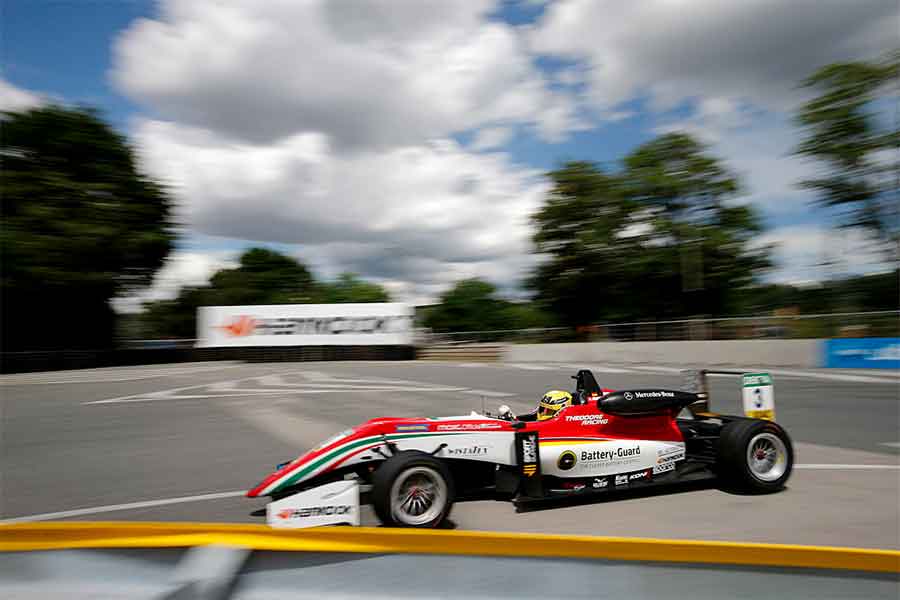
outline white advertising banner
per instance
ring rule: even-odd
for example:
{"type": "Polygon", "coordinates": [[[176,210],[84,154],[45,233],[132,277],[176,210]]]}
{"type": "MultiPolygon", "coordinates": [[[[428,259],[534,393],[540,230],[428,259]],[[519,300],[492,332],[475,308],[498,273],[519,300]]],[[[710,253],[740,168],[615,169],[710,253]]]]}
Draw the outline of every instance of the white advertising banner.
{"type": "Polygon", "coordinates": [[[414,310],[410,305],[399,303],[357,303],[353,304],[315,304],[199,307],[198,312],[198,347],[338,345],[412,345],[414,310]]]}

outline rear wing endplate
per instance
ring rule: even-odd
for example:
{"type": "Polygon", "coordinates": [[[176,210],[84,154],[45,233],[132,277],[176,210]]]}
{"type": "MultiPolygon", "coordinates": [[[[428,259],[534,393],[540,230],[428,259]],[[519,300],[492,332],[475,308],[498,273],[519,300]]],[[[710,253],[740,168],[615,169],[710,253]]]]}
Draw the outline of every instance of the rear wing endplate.
{"type": "Polygon", "coordinates": [[[773,380],[769,373],[746,373],[741,371],[725,370],[709,370],[703,369],[683,371],[684,381],[683,385],[685,390],[697,395],[697,401],[687,406],[693,417],[706,417],[716,415],[710,408],[710,395],[708,383],[708,375],[732,375],[741,376],[742,397],[744,412],[747,417],[775,421],[774,392],[773,380]]]}

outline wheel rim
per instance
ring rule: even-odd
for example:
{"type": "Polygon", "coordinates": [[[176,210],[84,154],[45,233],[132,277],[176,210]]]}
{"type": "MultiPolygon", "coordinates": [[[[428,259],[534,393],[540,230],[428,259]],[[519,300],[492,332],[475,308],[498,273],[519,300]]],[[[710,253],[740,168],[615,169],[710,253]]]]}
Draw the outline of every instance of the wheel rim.
{"type": "Polygon", "coordinates": [[[395,480],[391,488],[391,510],[393,518],[400,523],[408,525],[424,525],[438,518],[443,511],[447,500],[447,486],[442,476],[433,469],[425,466],[416,466],[403,471],[395,480]]]}
{"type": "Polygon", "coordinates": [[[778,437],[771,433],[760,433],[752,438],[747,448],[747,462],[750,470],[754,477],[765,482],[775,481],[784,475],[788,465],[787,450],[784,442],[778,437]]]}

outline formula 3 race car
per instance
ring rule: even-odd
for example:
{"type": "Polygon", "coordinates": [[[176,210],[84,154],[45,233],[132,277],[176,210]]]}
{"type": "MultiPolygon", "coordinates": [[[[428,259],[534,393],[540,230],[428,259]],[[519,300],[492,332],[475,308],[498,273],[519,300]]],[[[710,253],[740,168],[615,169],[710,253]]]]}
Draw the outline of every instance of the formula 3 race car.
{"type": "MultiPolygon", "coordinates": [[[[757,494],[781,490],[793,470],[793,446],[787,432],[772,420],[709,413],[706,371],[691,372],[690,392],[660,389],[602,390],[589,370],[578,371],[573,403],[552,418],[542,421],[517,418],[508,411],[441,418],[376,418],[334,436],[293,461],[282,464],[246,495],[273,498],[266,508],[267,523],[275,527],[305,527],[335,524],[360,525],[360,493],[368,498],[382,524],[403,527],[438,527],[446,520],[456,499],[491,496],[512,501],[520,508],[534,502],[677,482],[718,479],[724,488],[757,494]]],[[[767,374],[744,375],[745,408],[748,415],[774,417],[770,379],[767,374]]]]}

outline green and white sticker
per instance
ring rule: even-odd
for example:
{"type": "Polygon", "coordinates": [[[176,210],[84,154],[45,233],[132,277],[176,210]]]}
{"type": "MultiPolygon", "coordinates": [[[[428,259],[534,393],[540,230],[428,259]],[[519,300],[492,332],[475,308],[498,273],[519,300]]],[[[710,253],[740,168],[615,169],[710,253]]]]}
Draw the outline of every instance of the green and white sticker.
{"type": "Polygon", "coordinates": [[[752,418],[775,420],[774,398],[774,391],[772,377],[767,373],[749,373],[742,376],[743,403],[745,415],[752,418]]]}

